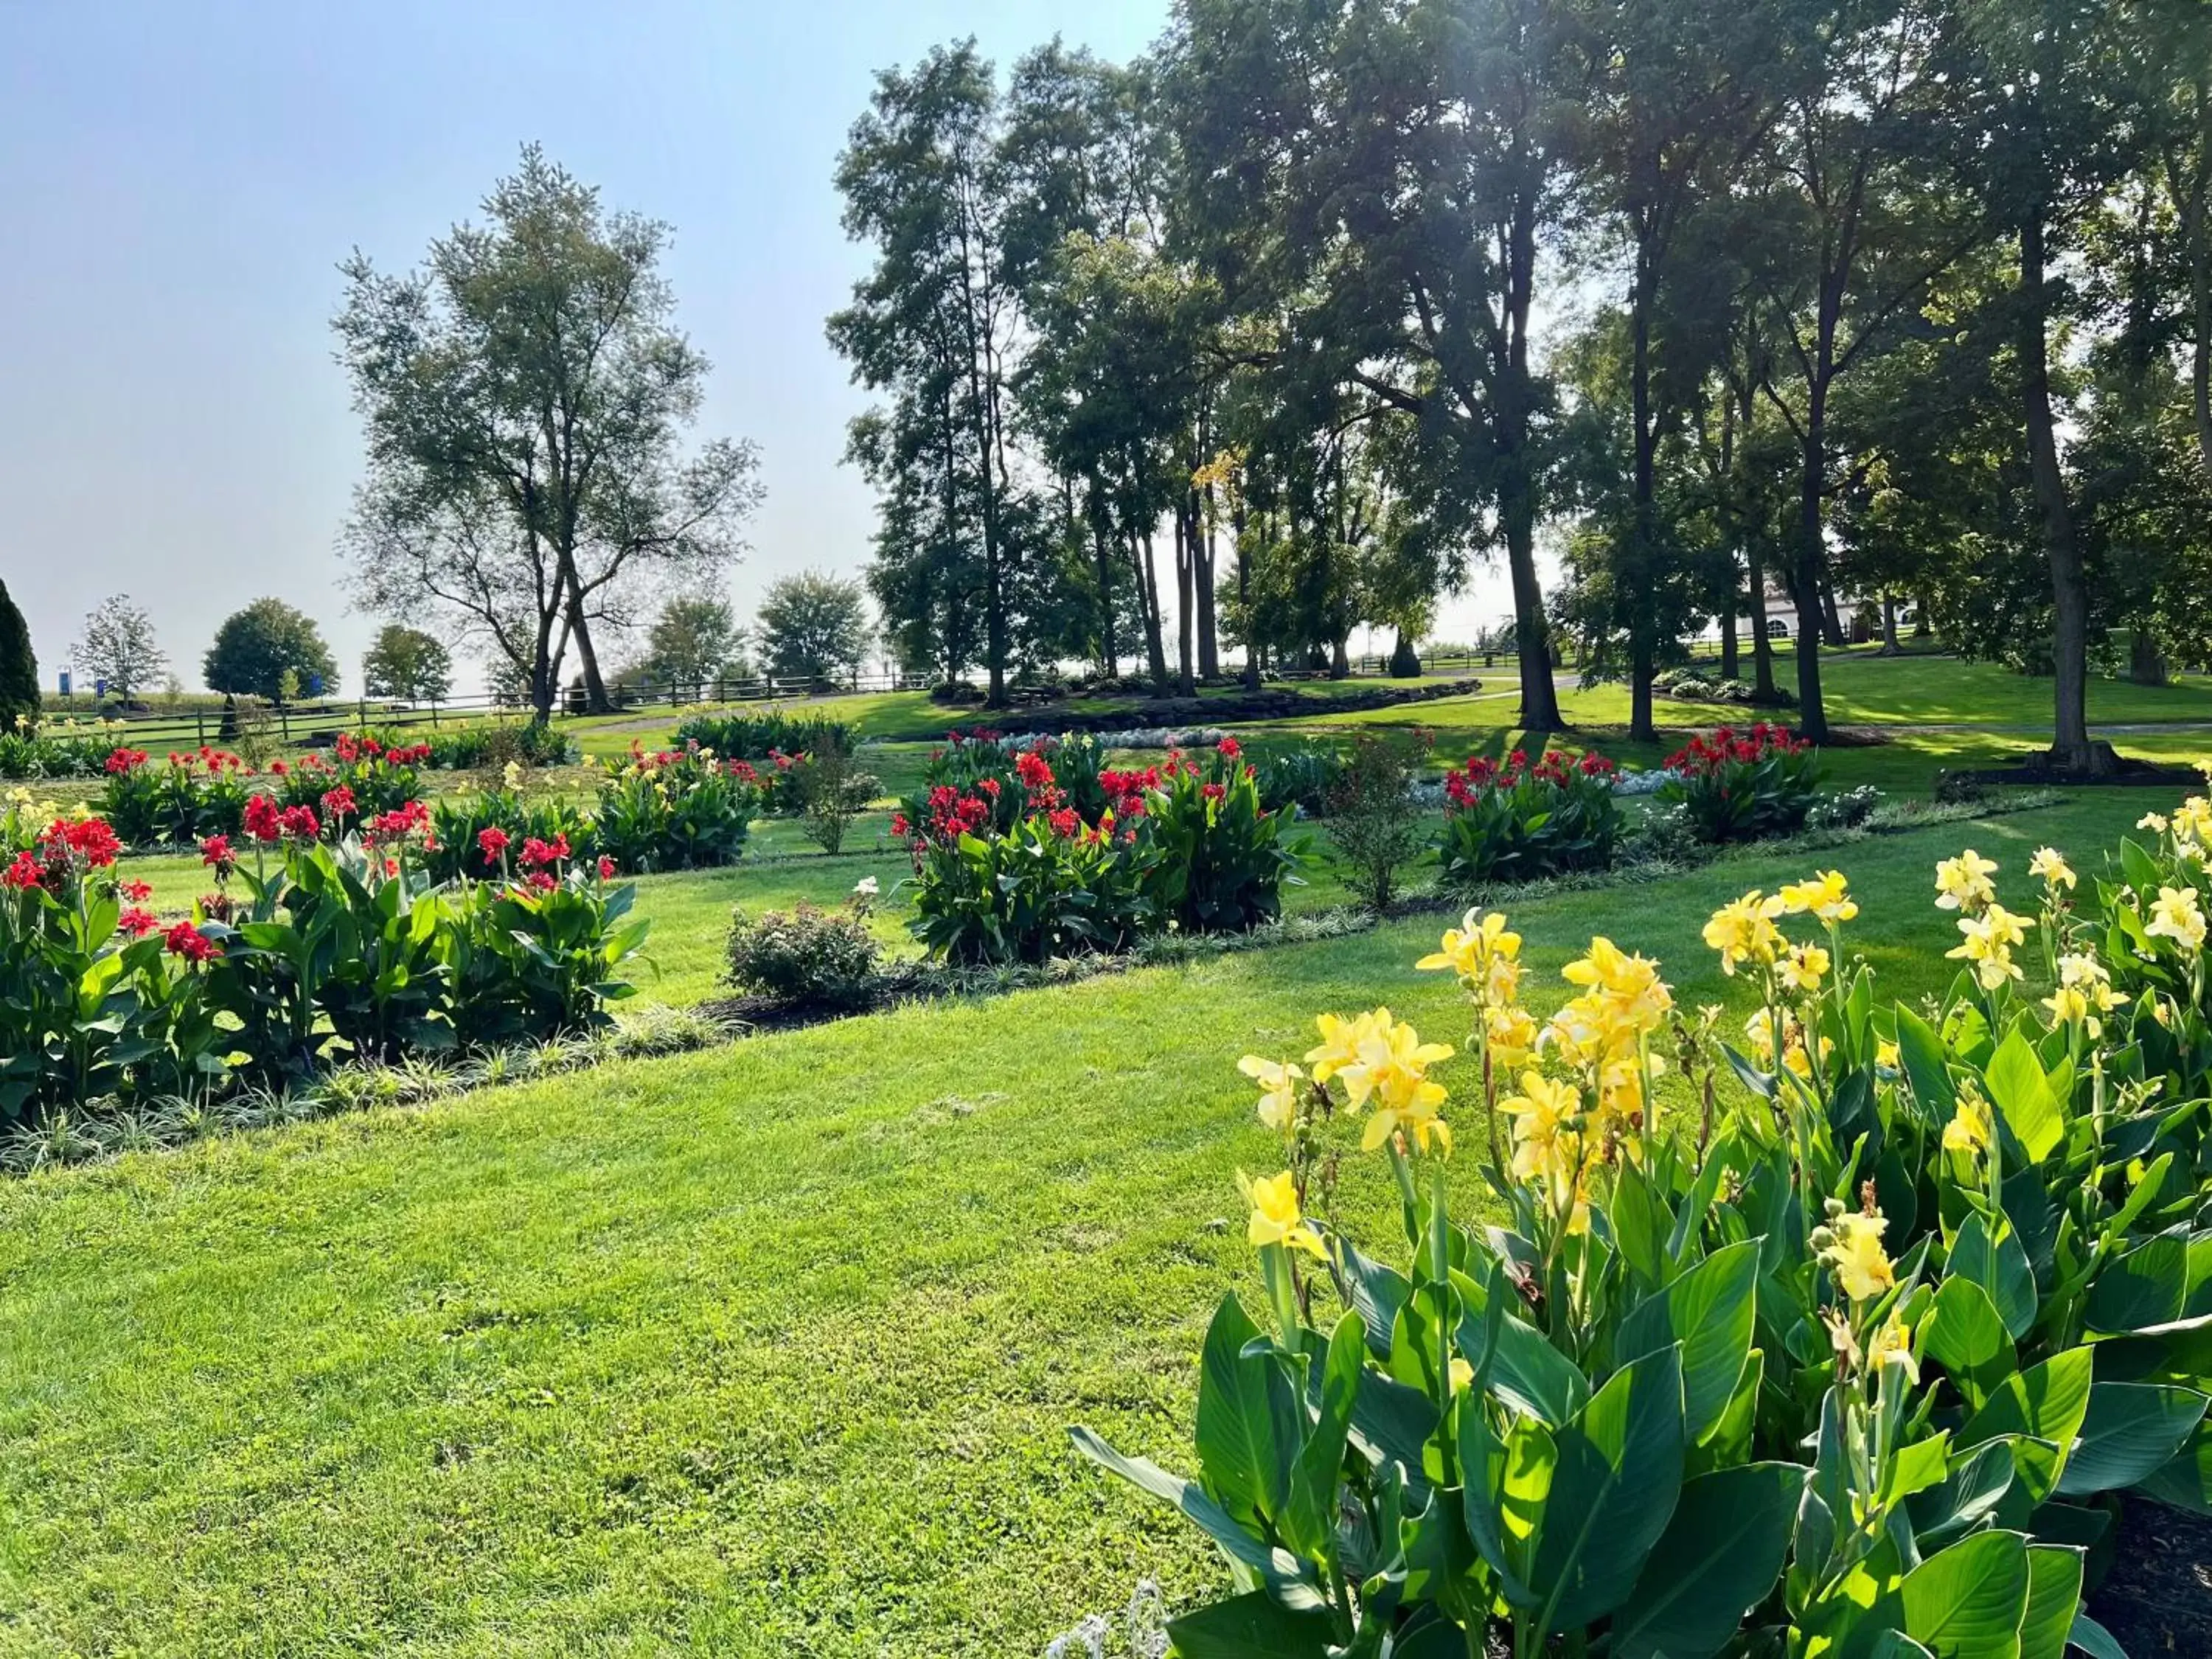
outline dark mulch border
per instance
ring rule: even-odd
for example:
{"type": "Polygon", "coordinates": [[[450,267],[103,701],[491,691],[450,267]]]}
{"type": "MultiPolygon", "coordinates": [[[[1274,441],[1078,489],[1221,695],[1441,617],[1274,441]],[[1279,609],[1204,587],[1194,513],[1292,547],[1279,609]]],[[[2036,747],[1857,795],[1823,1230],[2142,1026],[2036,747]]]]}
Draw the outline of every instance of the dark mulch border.
{"type": "Polygon", "coordinates": [[[2110,1632],[2133,1659],[2157,1659],[2157,1656],[2212,1656],[2212,1520],[2136,1497],[2126,1501],[2112,1535],[2109,1572],[2085,1601],[2087,1612],[2110,1632]]]}
{"type": "Polygon", "coordinates": [[[2055,766],[2050,750],[2028,751],[2008,767],[1939,773],[1938,777],[1974,785],[2051,785],[2138,787],[2192,787],[2203,782],[2203,775],[2197,769],[2167,766],[2119,754],[2109,743],[2094,744],[2100,756],[2103,769],[2088,774],[2055,766]]]}

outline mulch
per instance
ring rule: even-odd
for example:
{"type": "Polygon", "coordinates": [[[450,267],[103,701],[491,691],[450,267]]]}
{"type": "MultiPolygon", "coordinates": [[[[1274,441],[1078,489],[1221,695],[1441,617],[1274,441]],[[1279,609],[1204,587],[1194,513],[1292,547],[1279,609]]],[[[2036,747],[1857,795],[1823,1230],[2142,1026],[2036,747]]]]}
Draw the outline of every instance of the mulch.
{"type": "Polygon", "coordinates": [[[2124,1504],[2113,1540],[2109,1572],[2087,1601],[2087,1611],[2112,1633],[2131,1659],[2204,1659],[2212,1654],[2212,1520],[2145,1499],[2131,1498],[2124,1504]]]}

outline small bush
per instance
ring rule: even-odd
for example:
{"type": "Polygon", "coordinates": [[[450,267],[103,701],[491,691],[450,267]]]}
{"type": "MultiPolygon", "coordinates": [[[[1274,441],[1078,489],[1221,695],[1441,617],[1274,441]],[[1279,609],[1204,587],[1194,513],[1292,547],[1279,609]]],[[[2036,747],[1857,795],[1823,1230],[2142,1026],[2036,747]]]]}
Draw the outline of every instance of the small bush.
{"type": "Polygon", "coordinates": [[[1445,884],[1461,890],[1491,881],[1521,882],[1612,866],[1624,832],[1624,818],[1611,785],[1618,766],[1594,750],[1572,762],[1559,751],[1547,751],[1532,766],[1523,750],[1516,749],[1502,766],[1481,756],[1446,776],[1447,818],[1438,845],[1445,884]]]}
{"type": "Polygon", "coordinates": [[[1401,872],[1424,852],[1426,841],[1413,785],[1430,745],[1424,737],[1370,732],[1356,737],[1349,763],[1338,762],[1338,775],[1328,798],[1330,827],[1339,854],[1339,879],[1363,906],[1380,913],[1401,890],[1401,872]]]}
{"type": "Polygon", "coordinates": [[[1869,783],[1820,797],[1808,811],[1806,822],[1808,829],[1832,830],[1858,829],[1869,822],[1885,801],[1882,791],[1869,783]]]}
{"type": "Polygon", "coordinates": [[[793,1006],[848,1009],[865,1006],[872,1000],[880,968],[880,948],[866,925],[865,906],[857,903],[838,910],[823,910],[802,901],[790,913],[769,912],[754,920],[733,910],[726,948],[726,982],[742,994],[767,997],[793,1006]]]}
{"type": "Polygon", "coordinates": [[[1329,810],[1329,795],[1346,772],[1345,758],[1332,746],[1311,744],[1293,748],[1274,749],[1255,754],[1256,780],[1262,804],[1271,811],[1280,811],[1294,806],[1305,812],[1318,815],[1329,810]]]}
{"type": "Polygon", "coordinates": [[[875,775],[860,769],[849,752],[833,748],[805,757],[785,775],[786,788],[795,799],[805,835],[830,856],[839,854],[854,818],[866,811],[882,786],[875,775]]]}
{"type": "Polygon", "coordinates": [[[1792,738],[1785,729],[1762,720],[1742,732],[1726,726],[1695,738],[1666,763],[1675,776],[1660,790],[1660,800],[1685,806],[1697,836],[1708,842],[1749,842],[1795,832],[1802,828],[1820,792],[1819,754],[1808,742],[1792,738]]]}
{"type": "Polygon", "coordinates": [[[1147,883],[1158,917],[1188,932],[1240,932],[1275,919],[1280,913],[1282,887],[1291,881],[1298,854],[1281,837],[1281,816],[1268,811],[1261,802],[1252,767],[1244,763],[1234,739],[1224,738],[1219,748],[1200,762],[1172,757],[1146,799],[1141,836],[1148,842],[1147,883]]]}
{"type": "Polygon", "coordinates": [[[779,750],[790,755],[832,750],[850,752],[858,737],[853,726],[823,714],[800,715],[770,708],[755,711],[696,712],[679,722],[673,738],[678,748],[694,745],[721,759],[769,760],[779,750]]]}

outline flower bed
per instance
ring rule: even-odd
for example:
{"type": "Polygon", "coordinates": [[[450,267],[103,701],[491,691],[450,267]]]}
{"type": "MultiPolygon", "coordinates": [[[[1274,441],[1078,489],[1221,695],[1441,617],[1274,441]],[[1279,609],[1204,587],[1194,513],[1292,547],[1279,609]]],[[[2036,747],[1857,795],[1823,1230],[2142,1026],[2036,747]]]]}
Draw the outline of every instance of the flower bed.
{"type": "Polygon", "coordinates": [[[527,842],[490,880],[441,883],[423,866],[431,816],[419,801],[356,821],[335,843],[311,807],[283,807],[261,793],[249,796],[240,840],[217,831],[200,848],[213,884],[188,919],[164,927],[145,906],[148,888],[116,872],[120,841],[104,818],[53,819],[33,831],[19,808],[0,817],[0,844],[10,860],[0,875],[0,1123],[20,1124],[97,1100],[208,1099],[244,1085],[278,1086],[312,1076],[337,1058],[389,1063],[475,1046],[541,1038],[604,1022],[606,1002],[629,994],[620,969],[642,941],[645,923],[624,920],[633,890],[612,884],[612,862],[576,858],[564,843],[527,842]]]}
{"type": "Polygon", "coordinates": [[[1171,752],[1164,763],[1132,771],[1097,767],[1098,750],[1081,738],[1012,745],[990,732],[964,736],[933,757],[926,792],[895,815],[892,833],[908,841],[915,860],[913,930],[934,956],[957,963],[1034,963],[1080,951],[1120,951],[1148,933],[1238,931],[1274,919],[1297,854],[1280,837],[1281,817],[1261,805],[1253,769],[1230,738],[1200,761],[1171,752]]]}
{"type": "Polygon", "coordinates": [[[793,754],[829,747],[849,752],[859,737],[854,726],[823,714],[801,715],[773,708],[751,711],[695,711],[684,716],[673,735],[677,746],[696,745],[720,756],[760,763],[769,759],[778,751],[793,754]]]}
{"type": "Polygon", "coordinates": [[[1993,862],[1968,851],[1937,867],[1937,903],[1959,914],[1960,976],[1937,1007],[1883,1006],[1846,943],[1858,907],[1836,871],[1724,905],[1705,938],[1758,1005],[1740,1042],[1675,1003],[1655,963],[1600,938],[1564,970],[1571,999],[1541,1022],[1522,1002],[1522,942],[1502,915],[1471,912],[1419,966],[1454,973],[1474,1004],[1469,1053],[1425,1042],[1386,1009],[1322,1019],[1310,1052],[1245,1057],[1279,1170],[1245,1182],[1261,1297],[1224,1299],[1204,1341],[1193,1480],[1074,1431],[1079,1447],[1200,1525],[1235,1565],[1236,1592],[1173,1622],[1179,1653],[1599,1652],[1693,1659],[1725,1653],[2034,1655],[2118,1651],[2080,1609],[2087,1566],[2119,1494],[2212,1510],[2207,1150],[2212,1044],[2203,957],[2209,806],[2201,798],[2120,854],[2121,872],[2081,915],[2075,872],[2054,849],[2036,854],[2034,910],[2002,905],[1993,862]],[[1361,1153],[1385,1163],[1403,1226],[1396,1249],[1371,1254],[1335,1220],[1337,1181],[1361,1153]],[[1454,1219],[1453,1157],[1471,1158],[1504,1217],[1492,1226],[1454,1219]],[[1477,1103],[1471,1121],[1447,1109],[1455,1091],[1477,1103]]]}
{"type": "Polygon", "coordinates": [[[1614,794],[1615,763],[1593,750],[1575,760],[1549,749],[1531,763],[1524,750],[1514,749],[1502,764],[1480,756],[1444,776],[1446,820],[1437,844],[1445,885],[1462,890],[1490,881],[1518,882],[1610,866],[1618,851],[1626,823],[1614,794]]]}
{"type": "Polygon", "coordinates": [[[1820,794],[1820,769],[1817,750],[1807,740],[1792,738],[1785,728],[1762,721],[1742,730],[1726,726],[1695,738],[1666,761],[1671,779],[1658,793],[1662,803],[1681,808],[1695,836],[1708,843],[1755,841],[1801,830],[1820,794]]]}

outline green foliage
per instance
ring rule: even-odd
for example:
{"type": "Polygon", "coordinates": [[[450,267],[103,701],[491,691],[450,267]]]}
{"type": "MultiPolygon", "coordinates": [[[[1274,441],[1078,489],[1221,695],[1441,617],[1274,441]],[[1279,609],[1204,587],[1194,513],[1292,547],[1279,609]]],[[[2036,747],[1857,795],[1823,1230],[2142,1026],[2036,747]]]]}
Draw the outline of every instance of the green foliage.
{"type": "Polygon", "coordinates": [[[849,750],[858,737],[851,726],[828,714],[802,714],[772,707],[763,709],[695,713],[686,715],[677,726],[672,742],[679,748],[695,744],[724,759],[744,759],[756,763],[769,760],[776,753],[816,752],[829,748],[849,750]]]}
{"type": "Polygon", "coordinates": [[[854,820],[868,807],[882,786],[875,775],[860,770],[848,751],[834,746],[801,756],[776,773],[778,793],[789,797],[810,840],[832,856],[841,852],[854,820]]]}
{"type": "Polygon", "coordinates": [[[575,805],[551,796],[530,796],[514,787],[474,793],[439,797],[431,807],[432,842],[422,855],[428,868],[441,880],[453,880],[465,876],[488,880],[503,876],[513,868],[513,859],[530,840],[552,844],[563,841],[580,854],[593,848],[595,830],[592,816],[575,805]],[[487,850],[483,833],[489,829],[506,839],[503,850],[487,850]]]}
{"type": "Polygon", "coordinates": [[[1446,775],[1447,816],[1437,846],[1444,884],[1463,890],[1487,882],[1516,882],[1610,866],[1624,835],[1625,821],[1611,786],[1618,769],[1594,751],[1572,763],[1560,751],[1547,750],[1531,766],[1522,750],[1514,750],[1502,766],[1481,756],[1446,775]]]}
{"type": "Polygon", "coordinates": [[[1427,839],[1413,787],[1429,745],[1423,737],[1364,732],[1355,738],[1348,763],[1329,751],[1335,775],[1328,793],[1330,828],[1339,856],[1339,878],[1360,902],[1378,912],[1386,908],[1399,891],[1401,871],[1425,850],[1427,839]]]}
{"type": "Polygon", "coordinates": [[[1271,811],[1280,811],[1294,806],[1307,814],[1319,815],[1328,809],[1329,798],[1346,770],[1345,758],[1337,746],[1321,743],[1303,743],[1290,746],[1254,744],[1250,750],[1262,803],[1271,811]]]}
{"type": "Polygon", "coordinates": [[[398,623],[388,623],[381,629],[362,661],[362,684],[367,696],[418,702],[440,700],[451,694],[452,658],[444,642],[428,633],[398,623]]]}
{"type": "Polygon", "coordinates": [[[203,675],[207,686],[220,693],[257,696],[274,702],[289,702],[303,692],[333,693],[339,688],[336,662],[313,617],[279,599],[263,597],[225,618],[203,661],[203,675]]]}
{"type": "Polygon", "coordinates": [[[641,872],[720,866],[739,859],[760,806],[760,792],[746,763],[708,758],[703,751],[688,748],[670,753],[640,756],[601,784],[591,834],[591,846],[626,871],[641,872]]]}
{"type": "Polygon", "coordinates": [[[16,735],[26,724],[35,724],[42,708],[37,664],[27,623],[6,588],[4,581],[0,581],[0,734],[16,735]]]}
{"type": "Polygon", "coordinates": [[[708,684],[726,677],[741,677],[749,671],[744,658],[745,637],[726,600],[702,595],[673,597],[665,603],[650,626],[641,665],[644,673],[670,687],[678,695],[702,696],[708,684]]]}
{"type": "MultiPolygon", "coordinates": [[[[458,727],[410,728],[404,736],[428,747],[424,763],[441,769],[498,770],[511,763],[532,769],[573,765],[581,757],[575,738],[548,722],[528,720],[489,722],[458,727]]],[[[399,740],[400,733],[381,733],[388,745],[399,740]]]]}
{"type": "Polygon", "coordinates": [[[959,830],[924,842],[916,854],[912,931],[933,956],[961,965],[1039,963],[1054,957],[1123,950],[1156,922],[1145,860],[1127,855],[1127,844],[1090,830],[1060,834],[1042,814],[1020,819],[1007,831],[975,834],[959,830]]]}
{"type": "Polygon", "coordinates": [[[794,1006],[842,1010],[865,1006],[874,999],[882,951],[866,922],[864,908],[853,904],[835,911],[820,909],[802,901],[789,912],[770,911],[749,920],[741,908],[732,912],[726,946],[726,982],[742,994],[768,997],[794,1006]]]}
{"type": "Polygon", "coordinates": [[[70,647],[70,658],[87,690],[96,690],[103,683],[111,695],[126,700],[151,687],[167,667],[167,656],[159,644],[151,615],[122,592],[110,596],[85,617],[79,637],[70,647]]]}
{"type": "Polygon", "coordinates": [[[818,572],[806,572],[777,579],[763,598],[757,620],[766,672],[779,679],[834,679],[856,673],[867,652],[870,635],[865,596],[859,584],[818,572]]]}
{"type": "Polygon", "coordinates": [[[1820,795],[1822,775],[1819,751],[1808,742],[1791,738],[1787,731],[1763,721],[1740,732],[1726,726],[1695,737],[1667,761],[1673,775],[1659,793],[1662,802],[1682,807],[1697,837],[1708,843],[1752,841],[1794,833],[1803,826],[1820,795]]]}
{"type": "Polygon", "coordinates": [[[1280,915],[1283,888],[1300,882],[1293,872],[1300,854],[1282,837],[1283,817],[1261,805],[1254,774],[1231,738],[1200,760],[1169,758],[1156,787],[1146,793],[1139,830],[1149,901],[1158,923],[1194,933],[1241,932],[1274,920],[1280,915]]]}

